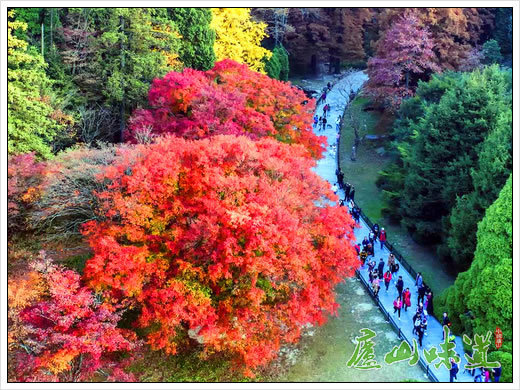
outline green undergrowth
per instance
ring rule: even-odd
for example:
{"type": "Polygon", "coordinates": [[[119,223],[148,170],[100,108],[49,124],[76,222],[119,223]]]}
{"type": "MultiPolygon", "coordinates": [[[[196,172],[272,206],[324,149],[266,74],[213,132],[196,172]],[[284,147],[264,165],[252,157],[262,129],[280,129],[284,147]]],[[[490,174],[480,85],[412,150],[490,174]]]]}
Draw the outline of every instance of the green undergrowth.
{"type": "Polygon", "coordinates": [[[345,180],[351,183],[356,189],[355,198],[356,202],[372,222],[377,223],[387,231],[388,240],[404,257],[417,272],[421,272],[426,283],[432,288],[434,295],[438,295],[446,288],[453,284],[454,278],[445,270],[445,266],[439,263],[433,248],[419,245],[413,241],[407,231],[398,224],[394,224],[382,215],[384,204],[382,191],[376,186],[379,171],[392,161],[393,157],[389,152],[390,141],[387,137],[392,126],[393,118],[390,114],[375,109],[368,98],[360,95],[351,104],[350,108],[362,115],[362,123],[367,124],[360,126],[360,135],[361,140],[366,135],[375,135],[383,138],[376,140],[362,140],[358,148],[356,161],[351,161],[351,151],[354,141],[354,131],[345,120],[343,125],[339,150],[340,156],[340,165],[345,175],[345,180]]]}

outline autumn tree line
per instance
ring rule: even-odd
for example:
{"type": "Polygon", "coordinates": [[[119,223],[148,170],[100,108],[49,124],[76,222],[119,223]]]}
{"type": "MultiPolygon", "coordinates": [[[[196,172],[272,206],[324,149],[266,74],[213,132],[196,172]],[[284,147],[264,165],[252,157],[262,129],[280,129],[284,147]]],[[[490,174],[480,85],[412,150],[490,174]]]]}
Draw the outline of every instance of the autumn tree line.
{"type": "Polygon", "coordinates": [[[512,54],[511,13],[503,8],[424,9],[274,8],[240,9],[156,8],[22,8],[8,10],[8,140],[9,376],[16,381],[141,380],[134,366],[154,352],[230,362],[239,374],[253,377],[273,360],[283,344],[296,342],[307,324],[323,324],[336,310],[334,287],[360,265],[351,243],[353,222],[345,210],[328,202],[337,198],[328,185],[311,170],[325,149],[325,138],[314,135],[311,124],[316,103],[286,81],[290,75],[366,67],[370,79],[364,91],[379,109],[393,112],[394,165],[381,173],[380,184],[387,195],[388,215],[406,225],[418,240],[432,236],[445,260],[459,264],[474,284],[458,282],[441,299],[449,308],[458,331],[480,331],[499,319],[506,339],[501,362],[510,358],[509,305],[498,311],[507,296],[508,249],[496,253],[502,263],[492,261],[486,248],[511,238],[490,228],[494,219],[506,220],[508,187],[500,192],[510,174],[511,76],[497,64],[512,54]],[[494,277],[504,286],[491,311],[479,293],[482,270],[492,265],[501,267],[494,277]]]}

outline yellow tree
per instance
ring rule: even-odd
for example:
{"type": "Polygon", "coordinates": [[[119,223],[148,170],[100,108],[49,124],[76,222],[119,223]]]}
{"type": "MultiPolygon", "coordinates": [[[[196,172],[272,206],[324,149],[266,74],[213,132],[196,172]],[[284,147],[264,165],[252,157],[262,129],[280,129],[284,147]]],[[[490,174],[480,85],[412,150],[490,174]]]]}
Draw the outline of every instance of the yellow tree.
{"type": "Polygon", "coordinates": [[[267,25],[262,22],[256,22],[251,18],[250,9],[246,8],[212,8],[212,18],[211,27],[216,31],[216,38],[214,48],[215,53],[218,61],[228,58],[238,62],[247,64],[252,70],[265,73],[263,58],[269,59],[272,55],[272,52],[260,46],[261,40],[269,35],[265,32],[267,25]]]}

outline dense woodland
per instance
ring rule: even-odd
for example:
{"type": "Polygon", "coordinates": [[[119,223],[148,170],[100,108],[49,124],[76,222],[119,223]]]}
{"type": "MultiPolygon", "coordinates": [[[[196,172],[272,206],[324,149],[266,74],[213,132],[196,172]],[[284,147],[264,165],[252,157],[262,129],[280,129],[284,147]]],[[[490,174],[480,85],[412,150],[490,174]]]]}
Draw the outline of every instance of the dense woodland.
{"type": "Polygon", "coordinates": [[[249,9],[205,8],[22,8],[8,10],[8,104],[9,376],[12,381],[141,380],[132,366],[153,353],[230,361],[240,375],[253,378],[272,361],[283,344],[297,342],[305,324],[323,324],[337,309],[333,288],[360,265],[350,241],[354,222],[344,208],[326,202],[337,198],[326,183],[311,170],[326,148],[326,140],[311,131],[315,102],[286,80],[355,68],[366,69],[369,79],[362,92],[375,108],[395,118],[387,130],[394,161],[379,174],[378,183],[386,198],[385,215],[406,227],[416,241],[435,246],[439,259],[459,274],[454,285],[436,298],[436,316],[449,311],[455,333],[482,334],[498,326],[504,331],[504,346],[489,356],[502,362],[504,382],[512,379],[512,10],[504,8],[261,8],[249,9]]]}

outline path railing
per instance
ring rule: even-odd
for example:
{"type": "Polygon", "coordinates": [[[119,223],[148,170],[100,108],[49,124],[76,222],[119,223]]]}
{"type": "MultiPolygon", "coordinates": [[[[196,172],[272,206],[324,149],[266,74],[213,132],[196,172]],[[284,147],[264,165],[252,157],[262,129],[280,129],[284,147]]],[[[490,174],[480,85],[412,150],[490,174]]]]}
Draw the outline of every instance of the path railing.
{"type": "MultiPolygon", "coordinates": [[[[361,275],[359,270],[360,269],[356,270],[356,275],[362,283],[367,291],[373,299],[378,305],[381,311],[387,320],[392,326],[396,331],[400,340],[405,340],[412,348],[413,343],[404,333],[399,325],[395,321],[391,316],[379,299],[374,293],[372,289],[367,282],[361,275]]],[[[419,355],[419,363],[426,373],[427,376],[434,382],[439,382],[439,381],[434,372],[430,368],[430,363],[429,365],[420,353],[419,355]]]]}
{"type": "MultiPolygon", "coordinates": [[[[399,339],[404,340],[411,346],[414,344],[412,343],[396,323],[379,299],[374,293],[372,289],[361,275],[359,269],[355,271],[358,278],[359,278],[369,294],[378,305],[383,314],[398,334],[399,339]]],[[[384,244],[391,253],[393,253],[396,258],[399,262],[415,280],[417,276],[417,273],[409,263],[405,259],[402,255],[393,245],[386,241],[384,244]]],[[[340,121],[339,136],[337,147],[336,157],[337,171],[341,171],[339,155],[344,117],[351,103],[357,94],[357,91],[356,94],[347,104],[340,121]]],[[[420,354],[419,363],[424,370],[429,379],[434,382],[439,382],[439,381],[434,372],[430,369],[430,366],[420,354]]],[[[353,205],[360,210],[360,216],[367,225],[372,231],[374,225],[358,205],[353,200],[353,205]]],[[[342,189],[344,186],[344,182],[337,177],[338,183],[342,189]]],[[[423,283],[426,288],[428,286],[424,283],[423,283]]]]}

